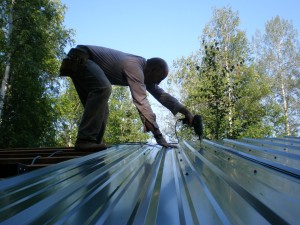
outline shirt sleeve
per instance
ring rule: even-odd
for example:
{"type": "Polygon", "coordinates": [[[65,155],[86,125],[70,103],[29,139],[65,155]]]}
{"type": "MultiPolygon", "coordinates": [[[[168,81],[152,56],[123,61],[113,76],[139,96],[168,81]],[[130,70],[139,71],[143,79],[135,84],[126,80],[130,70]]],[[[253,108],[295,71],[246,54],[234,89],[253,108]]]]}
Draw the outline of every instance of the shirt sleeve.
{"type": "Polygon", "coordinates": [[[180,110],[184,108],[184,106],[174,97],[167,93],[161,88],[156,84],[152,84],[154,85],[147,85],[147,91],[164,106],[171,111],[173,115],[176,115],[180,110]]]}
{"type": "Polygon", "coordinates": [[[144,83],[144,76],[142,67],[138,65],[128,63],[130,64],[127,64],[123,71],[125,74],[131,93],[133,99],[133,103],[134,103],[139,113],[143,123],[145,125],[146,131],[154,131],[154,129],[158,129],[159,127],[156,121],[156,116],[153,111],[148,100],[146,87],[144,83]]]}

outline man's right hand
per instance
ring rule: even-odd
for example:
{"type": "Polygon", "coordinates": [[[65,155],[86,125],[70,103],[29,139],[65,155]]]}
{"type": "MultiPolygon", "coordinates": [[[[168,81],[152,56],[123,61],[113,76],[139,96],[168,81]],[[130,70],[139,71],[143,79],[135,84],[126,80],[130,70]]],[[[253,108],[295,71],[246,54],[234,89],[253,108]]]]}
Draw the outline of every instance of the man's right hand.
{"type": "Polygon", "coordinates": [[[186,120],[187,120],[187,124],[190,126],[194,125],[193,124],[194,113],[193,115],[187,108],[183,107],[184,108],[181,108],[179,112],[184,115],[186,120]]]}
{"type": "Polygon", "coordinates": [[[188,121],[188,125],[190,126],[194,125],[193,124],[194,113],[193,115],[190,111],[189,113],[185,114],[185,117],[188,121]]]}

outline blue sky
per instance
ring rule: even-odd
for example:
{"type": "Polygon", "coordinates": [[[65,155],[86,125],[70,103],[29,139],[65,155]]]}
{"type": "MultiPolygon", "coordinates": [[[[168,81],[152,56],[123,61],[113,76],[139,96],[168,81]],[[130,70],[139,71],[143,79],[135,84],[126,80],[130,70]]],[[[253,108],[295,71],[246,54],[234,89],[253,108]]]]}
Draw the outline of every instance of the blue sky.
{"type": "Polygon", "coordinates": [[[170,64],[174,60],[183,56],[187,56],[198,49],[200,43],[199,38],[201,36],[204,26],[210,21],[214,7],[219,8],[226,6],[230,6],[233,10],[238,12],[241,22],[240,28],[245,31],[249,39],[252,37],[257,29],[263,31],[266,22],[277,15],[292,22],[300,34],[300,0],[231,0],[140,0],[111,0],[107,1],[95,0],[62,0],[62,3],[66,5],[68,9],[65,15],[65,27],[74,29],[76,32],[75,40],[77,44],[88,44],[108,47],[135,54],[142,56],[146,58],[157,57],[163,58],[170,64]]]}

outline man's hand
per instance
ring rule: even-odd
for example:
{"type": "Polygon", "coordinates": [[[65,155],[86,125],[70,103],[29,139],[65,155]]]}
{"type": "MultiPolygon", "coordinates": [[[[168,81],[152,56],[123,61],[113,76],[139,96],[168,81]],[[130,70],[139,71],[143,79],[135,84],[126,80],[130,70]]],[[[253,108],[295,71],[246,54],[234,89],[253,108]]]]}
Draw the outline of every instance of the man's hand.
{"type": "Polygon", "coordinates": [[[162,135],[160,136],[155,137],[156,139],[157,144],[158,144],[164,147],[169,148],[178,148],[178,146],[174,144],[170,144],[166,141],[162,135]]]}
{"type": "Polygon", "coordinates": [[[181,108],[179,112],[185,116],[185,122],[186,120],[185,124],[186,122],[189,126],[193,126],[193,122],[194,114],[191,113],[187,108],[183,107],[184,108],[181,108]]]}
{"type": "Polygon", "coordinates": [[[193,122],[194,114],[193,114],[190,112],[189,112],[185,114],[185,117],[188,121],[188,125],[191,126],[193,125],[193,122]]]}

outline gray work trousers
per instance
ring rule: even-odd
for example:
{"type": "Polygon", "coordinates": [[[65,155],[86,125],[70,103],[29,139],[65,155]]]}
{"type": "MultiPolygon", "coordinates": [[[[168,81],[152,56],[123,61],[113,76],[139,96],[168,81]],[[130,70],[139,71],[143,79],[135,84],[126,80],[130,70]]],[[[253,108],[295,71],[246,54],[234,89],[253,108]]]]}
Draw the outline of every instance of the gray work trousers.
{"type": "Polygon", "coordinates": [[[84,66],[78,75],[71,77],[77,92],[82,103],[84,107],[84,112],[79,126],[78,131],[77,139],[87,140],[99,143],[102,143],[108,116],[109,112],[108,101],[111,94],[112,87],[110,82],[101,68],[94,62],[88,59],[84,66]]]}

